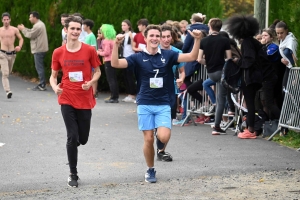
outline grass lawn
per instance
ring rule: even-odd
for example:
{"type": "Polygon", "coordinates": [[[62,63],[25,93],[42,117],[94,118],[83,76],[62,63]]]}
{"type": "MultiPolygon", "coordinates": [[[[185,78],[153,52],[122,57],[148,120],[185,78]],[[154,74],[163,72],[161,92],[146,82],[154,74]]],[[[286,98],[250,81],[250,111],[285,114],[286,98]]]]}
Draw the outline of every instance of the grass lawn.
{"type": "Polygon", "coordinates": [[[295,132],[293,131],[289,131],[287,135],[283,136],[282,136],[279,134],[277,134],[274,138],[273,136],[273,141],[279,143],[280,145],[287,146],[292,148],[299,149],[300,147],[300,133],[295,132]]]}

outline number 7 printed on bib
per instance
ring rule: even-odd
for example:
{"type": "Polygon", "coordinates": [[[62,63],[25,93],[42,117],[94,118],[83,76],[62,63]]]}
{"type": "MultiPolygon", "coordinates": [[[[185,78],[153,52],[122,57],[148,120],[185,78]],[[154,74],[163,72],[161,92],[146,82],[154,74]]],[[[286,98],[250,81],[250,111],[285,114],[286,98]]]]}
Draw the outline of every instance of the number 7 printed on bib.
{"type": "Polygon", "coordinates": [[[159,69],[156,69],[152,71],[156,71],[156,73],[154,77],[155,78],[150,78],[150,88],[162,88],[163,86],[163,79],[162,77],[156,78],[159,72],[159,69]]]}

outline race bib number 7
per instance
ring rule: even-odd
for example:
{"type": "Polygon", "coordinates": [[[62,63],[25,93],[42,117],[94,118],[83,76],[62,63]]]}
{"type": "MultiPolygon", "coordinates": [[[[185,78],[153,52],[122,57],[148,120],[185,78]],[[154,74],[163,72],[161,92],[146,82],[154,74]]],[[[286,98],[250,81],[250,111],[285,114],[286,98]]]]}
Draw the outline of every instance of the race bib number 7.
{"type": "Polygon", "coordinates": [[[156,71],[156,73],[154,77],[155,78],[150,78],[150,88],[162,88],[163,86],[163,78],[161,77],[158,78],[156,77],[159,71],[159,69],[154,70],[152,71],[156,71]]]}

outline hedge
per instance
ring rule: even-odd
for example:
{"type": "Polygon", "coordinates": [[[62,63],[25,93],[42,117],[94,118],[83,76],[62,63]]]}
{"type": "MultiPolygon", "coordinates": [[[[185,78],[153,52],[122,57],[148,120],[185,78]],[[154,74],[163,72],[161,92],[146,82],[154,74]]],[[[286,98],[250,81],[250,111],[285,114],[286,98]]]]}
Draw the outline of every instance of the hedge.
{"type": "MultiPolygon", "coordinates": [[[[48,35],[49,45],[49,51],[45,59],[46,77],[50,77],[51,67],[51,58],[53,50],[61,45],[61,32],[62,26],[60,22],[60,14],[65,13],[72,13],[79,12],[86,18],[94,20],[95,24],[93,32],[96,34],[99,27],[104,23],[113,24],[118,32],[120,32],[121,22],[125,19],[129,19],[137,32],[136,22],[141,18],[147,18],[151,23],[156,24],[169,19],[174,20],[180,20],[184,19],[188,21],[193,13],[198,12],[206,14],[208,19],[212,17],[222,17],[222,7],[219,0],[199,1],[189,1],[175,0],[171,1],[163,0],[153,0],[149,1],[141,0],[128,0],[124,1],[114,0],[104,0],[100,1],[96,0],[37,0],[28,1],[20,0],[14,0],[12,1],[3,1],[0,5],[0,10],[11,13],[11,25],[16,26],[22,22],[26,27],[31,28],[32,26],[28,20],[30,11],[39,11],[41,20],[45,23],[48,35]]],[[[14,66],[14,71],[26,76],[33,77],[37,77],[33,57],[30,52],[30,46],[29,39],[25,38],[25,42],[21,51],[17,56],[14,66]]],[[[102,67],[102,75],[100,81],[101,89],[106,90],[108,87],[105,78],[105,74],[102,67]]],[[[121,82],[123,80],[119,72],[118,76],[121,82]]]]}

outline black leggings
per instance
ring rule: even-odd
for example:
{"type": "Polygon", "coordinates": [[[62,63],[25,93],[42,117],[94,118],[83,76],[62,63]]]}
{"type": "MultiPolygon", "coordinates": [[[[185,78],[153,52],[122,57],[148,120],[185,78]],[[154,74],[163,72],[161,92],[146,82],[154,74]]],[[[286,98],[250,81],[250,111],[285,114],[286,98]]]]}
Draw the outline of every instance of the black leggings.
{"type": "Polygon", "coordinates": [[[280,110],[277,106],[274,101],[274,90],[277,90],[277,88],[275,88],[277,81],[277,75],[273,76],[271,80],[263,81],[262,84],[262,89],[264,97],[262,102],[264,107],[267,109],[267,112],[269,119],[279,119],[280,117],[280,110]]]}
{"type": "Polygon", "coordinates": [[[251,127],[249,131],[252,132],[254,132],[255,116],[255,99],[256,93],[260,87],[260,85],[255,83],[246,86],[245,82],[243,80],[242,82],[242,89],[244,97],[247,107],[248,110],[247,115],[247,121],[246,121],[248,129],[251,127]]]}
{"type": "Polygon", "coordinates": [[[197,91],[202,91],[203,89],[203,84],[202,86],[203,81],[202,79],[200,80],[195,82],[188,86],[187,91],[192,97],[196,99],[201,103],[202,103],[202,95],[197,91]]]}
{"type": "Polygon", "coordinates": [[[69,164],[70,169],[70,173],[75,174],[77,174],[77,169],[78,151],[77,147],[81,144],[81,145],[85,145],[87,143],[89,135],[91,120],[92,112],[91,114],[91,109],[76,109],[69,105],[61,105],[61,111],[65,124],[67,132],[67,141],[66,146],[69,164]]]}
{"type": "Polygon", "coordinates": [[[116,71],[116,69],[111,66],[111,61],[105,61],[105,68],[106,76],[109,86],[111,94],[111,99],[118,99],[119,97],[119,90],[117,78],[116,71]]]}
{"type": "Polygon", "coordinates": [[[126,93],[130,95],[136,95],[136,88],[134,75],[133,71],[128,69],[129,68],[127,68],[123,69],[124,82],[125,84],[126,93]]]}

